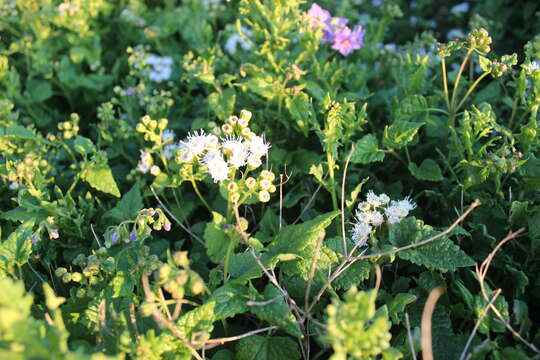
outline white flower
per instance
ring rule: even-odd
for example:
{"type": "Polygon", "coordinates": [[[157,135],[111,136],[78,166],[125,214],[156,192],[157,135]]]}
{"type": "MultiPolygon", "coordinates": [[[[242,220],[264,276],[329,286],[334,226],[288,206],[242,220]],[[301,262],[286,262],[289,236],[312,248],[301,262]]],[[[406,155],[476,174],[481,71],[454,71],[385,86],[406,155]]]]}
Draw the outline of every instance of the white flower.
{"type": "Polygon", "coordinates": [[[267,155],[268,151],[271,146],[267,143],[266,143],[262,137],[255,135],[254,134],[250,140],[250,142],[249,149],[250,153],[256,156],[261,157],[267,155]]]}
{"type": "Polygon", "coordinates": [[[463,2],[452,7],[450,11],[453,14],[457,16],[459,16],[463,13],[467,13],[469,10],[470,6],[468,2],[463,2]]]}
{"type": "Polygon", "coordinates": [[[229,168],[226,161],[224,160],[222,154],[217,150],[212,151],[208,151],[207,155],[203,158],[203,162],[206,166],[211,176],[215,182],[220,182],[228,179],[229,168]]]}
{"type": "Polygon", "coordinates": [[[171,130],[165,130],[162,135],[162,141],[165,143],[172,142],[174,139],[175,135],[173,131],[171,130]]]}
{"type": "Polygon", "coordinates": [[[180,157],[181,162],[185,163],[189,163],[193,161],[196,156],[196,155],[187,149],[183,149],[181,154],[180,157]]]}
{"type": "Polygon", "coordinates": [[[536,61],[532,61],[529,66],[529,70],[531,73],[539,69],[540,69],[540,63],[536,61]]]}
{"type": "Polygon", "coordinates": [[[365,243],[365,239],[366,240],[373,229],[370,225],[364,222],[360,221],[359,221],[354,224],[353,230],[352,228],[351,233],[351,237],[353,241],[361,246],[365,243]]]}
{"type": "Polygon", "coordinates": [[[200,133],[196,132],[193,134],[188,135],[187,140],[180,141],[179,144],[180,149],[190,152],[195,156],[199,156],[203,154],[203,153],[207,148],[209,143],[213,142],[213,138],[217,138],[213,135],[206,135],[202,129],[200,133]]]}
{"type": "Polygon", "coordinates": [[[384,217],[383,216],[380,212],[376,211],[368,211],[362,212],[358,211],[356,214],[356,217],[359,221],[364,222],[367,224],[370,224],[376,227],[380,226],[384,221],[384,217]]]}
{"type": "Polygon", "coordinates": [[[248,157],[247,162],[248,166],[253,169],[255,169],[262,165],[261,158],[253,154],[250,154],[248,157]]]}
{"type": "Polygon", "coordinates": [[[151,66],[152,70],[149,71],[148,75],[151,80],[158,83],[170,79],[172,72],[173,59],[169,56],[161,57],[154,54],[149,54],[146,59],[146,64],[151,66]]]}
{"type": "Polygon", "coordinates": [[[12,182],[9,186],[10,191],[11,190],[15,190],[19,188],[19,183],[16,181],[12,182]]]}
{"type": "Polygon", "coordinates": [[[374,207],[377,207],[386,204],[390,201],[389,197],[385,194],[377,195],[371,190],[367,194],[366,198],[366,202],[370,205],[374,207]]]}
{"type": "Polygon", "coordinates": [[[392,201],[389,206],[385,210],[385,215],[387,216],[389,224],[393,224],[398,222],[402,219],[408,215],[409,211],[413,210],[417,205],[408,198],[398,201],[392,201]]]}
{"type": "Polygon", "coordinates": [[[244,143],[240,140],[235,139],[231,137],[222,142],[222,147],[223,151],[228,157],[228,161],[230,165],[237,169],[245,165],[249,154],[248,150],[244,143]]]}
{"type": "Polygon", "coordinates": [[[143,173],[147,173],[151,168],[153,163],[152,156],[147,152],[141,151],[140,160],[138,164],[137,169],[143,173]]]}

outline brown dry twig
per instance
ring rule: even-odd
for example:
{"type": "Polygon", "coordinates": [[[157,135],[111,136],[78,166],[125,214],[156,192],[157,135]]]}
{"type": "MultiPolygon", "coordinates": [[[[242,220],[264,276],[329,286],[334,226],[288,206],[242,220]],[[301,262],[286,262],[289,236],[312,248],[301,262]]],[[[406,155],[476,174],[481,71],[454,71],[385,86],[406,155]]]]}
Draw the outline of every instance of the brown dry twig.
{"type": "MultiPolygon", "coordinates": [[[[501,323],[503,323],[506,328],[523,343],[533,351],[540,354],[540,350],[533,344],[525,340],[510,324],[491,301],[485,286],[485,279],[493,258],[502,246],[509,241],[518,237],[526,229],[521,228],[514,232],[509,231],[505,238],[501,240],[497,246],[493,250],[486,258],[480,267],[476,266],[476,272],[482,294],[489,307],[495,314],[501,323]]],[[[500,291],[501,289],[495,290],[500,291]]]]}
{"type": "Polygon", "coordinates": [[[426,301],[423,312],[421,322],[421,336],[422,358],[424,360],[433,360],[432,343],[432,316],[437,302],[441,295],[443,295],[445,291],[443,287],[439,286],[432,290],[429,295],[426,301]]]}

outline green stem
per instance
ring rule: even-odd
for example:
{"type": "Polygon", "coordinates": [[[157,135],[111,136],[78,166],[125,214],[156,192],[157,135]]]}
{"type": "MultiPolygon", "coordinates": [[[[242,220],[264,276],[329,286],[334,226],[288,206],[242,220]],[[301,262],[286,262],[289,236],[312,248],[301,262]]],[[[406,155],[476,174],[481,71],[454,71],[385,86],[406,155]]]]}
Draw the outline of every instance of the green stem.
{"type": "Polygon", "coordinates": [[[454,107],[457,100],[458,89],[459,83],[461,79],[464,68],[468,60],[474,49],[470,48],[467,52],[466,56],[462,62],[455,81],[453,90],[452,94],[452,98],[449,111],[454,113],[458,112],[454,110],[454,107]]]}
{"type": "Polygon", "coordinates": [[[442,66],[443,84],[445,96],[445,98],[448,110],[450,110],[449,92],[448,89],[448,82],[447,78],[446,69],[445,57],[442,57],[442,63],[441,61],[442,66]]]}
{"type": "Polygon", "coordinates": [[[455,112],[457,112],[461,107],[464,103],[468,97],[476,87],[482,79],[486,76],[490,74],[490,72],[484,72],[481,76],[476,79],[460,102],[455,109],[455,112]]]}
{"type": "Polygon", "coordinates": [[[210,207],[200,192],[198,188],[194,178],[191,175],[190,181],[195,192],[201,201],[208,210],[209,212],[213,212],[212,211],[210,207]]]}
{"type": "Polygon", "coordinates": [[[227,281],[228,269],[231,256],[236,244],[234,240],[233,239],[229,239],[229,243],[227,249],[224,260],[223,280],[224,285],[227,281]]]}

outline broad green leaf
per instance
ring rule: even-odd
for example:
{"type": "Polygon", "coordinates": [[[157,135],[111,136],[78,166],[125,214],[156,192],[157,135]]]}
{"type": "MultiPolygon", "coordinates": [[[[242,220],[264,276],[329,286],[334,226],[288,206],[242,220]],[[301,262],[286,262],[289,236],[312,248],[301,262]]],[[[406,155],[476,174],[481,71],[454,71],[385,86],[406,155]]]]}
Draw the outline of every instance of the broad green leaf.
{"type": "Polygon", "coordinates": [[[278,326],[289,334],[296,337],[301,337],[302,334],[294,316],[291,312],[280,292],[275,286],[268,284],[265,289],[263,296],[259,296],[254,300],[261,302],[275,300],[265,305],[258,305],[250,306],[250,311],[260,319],[266,321],[271,324],[278,326]]]}
{"type": "Polygon", "coordinates": [[[4,262],[3,267],[7,267],[13,265],[17,265],[21,266],[27,262],[32,250],[31,238],[33,230],[34,223],[33,221],[29,221],[22,224],[8,236],[8,238],[0,243],[0,262],[4,262]]]}
{"type": "Polygon", "coordinates": [[[207,250],[208,257],[215,263],[220,263],[224,259],[230,239],[224,231],[225,219],[222,215],[216,212],[212,212],[213,216],[212,222],[208,222],[205,228],[203,238],[205,239],[205,243],[207,250]]]}
{"type": "Polygon", "coordinates": [[[284,226],[267,250],[270,257],[285,254],[292,254],[298,256],[298,260],[293,260],[282,264],[281,267],[288,275],[301,275],[306,281],[308,276],[316,245],[320,238],[325,236],[325,230],[331,223],[333,219],[339,215],[339,211],[336,211],[324,214],[302,224],[284,226]]]}
{"type": "Polygon", "coordinates": [[[385,127],[384,132],[383,139],[382,143],[385,147],[393,149],[399,149],[403,147],[408,145],[414,138],[418,131],[423,125],[423,123],[412,122],[406,121],[398,121],[393,124],[385,127]]]}
{"type": "Polygon", "coordinates": [[[222,320],[236,315],[240,313],[246,312],[248,308],[246,304],[247,296],[247,286],[235,285],[229,283],[215,290],[208,301],[211,302],[215,302],[214,312],[215,320],[222,320]]]}
{"type": "Polygon", "coordinates": [[[93,153],[97,150],[95,146],[91,140],[85,137],[79,136],[77,136],[74,141],[74,147],[77,152],[83,155],[93,153]]]}
{"type": "Polygon", "coordinates": [[[135,285],[136,285],[132,274],[124,271],[118,271],[115,276],[112,280],[109,285],[112,291],[112,298],[121,297],[128,297],[133,295],[133,290],[135,285]]]}
{"type": "Polygon", "coordinates": [[[313,108],[308,95],[303,92],[301,92],[293,96],[286,98],[285,105],[287,109],[291,115],[292,119],[296,121],[296,123],[306,136],[310,126],[317,122],[313,108]]]}
{"type": "Polygon", "coordinates": [[[351,157],[351,162],[354,163],[369,164],[367,163],[378,162],[383,161],[385,154],[379,147],[378,142],[373,134],[366,135],[355,144],[355,149],[351,157]]]}
{"type": "Polygon", "coordinates": [[[250,253],[244,252],[246,253],[234,254],[232,255],[228,271],[231,276],[236,279],[241,281],[246,280],[258,278],[262,276],[262,270],[253,258],[253,257],[250,253]]]}
{"type": "Polygon", "coordinates": [[[509,220],[511,225],[517,226],[519,225],[526,220],[528,211],[528,207],[529,203],[528,201],[513,201],[511,205],[510,211],[510,215],[509,220]]]}
{"type": "Polygon", "coordinates": [[[413,176],[420,180],[433,181],[441,181],[443,178],[441,170],[437,163],[433,160],[428,158],[422,161],[422,162],[419,168],[414,162],[410,162],[408,167],[411,172],[413,176]]]}
{"type": "Polygon", "coordinates": [[[396,108],[394,112],[394,123],[400,121],[410,121],[411,117],[416,114],[421,113],[427,115],[426,108],[427,110],[427,102],[425,98],[421,95],[411,95],[399,101],[396,108]]]}
{"type": "Polygon", "coordinates": [[[30,80],[27,84],[27,101],[30,103],[37,103],[42,102],[48,99],[53,95],[51,83],[47,81],[37,80],[30,80]]]}
{"type": "Polygon", "coordinates": [[[96,165],[85,171],[83,175],[83,179],[91,186],[95,189],[100,191],[104,193],[110,194],[116,197],[120,197],[121,195],[117,185],[112,174],[111,170],[108,166],[104,165],[100,166],[96,165]]]}
{"type": "Polygon", "coordinates": [[[197,339],[202,341],[210,338],[210,335],[213,329],[213,322],[216,321],[215,310],[216,305],[215,301],[210,301],[189,311],[180,317],[177,323],[178,329],[185,338],[190,339],[192,335],[197,334],[197,339]]]}
{"type": "Polygon", "coordinates": [[[386,304],[388,308],[388,313],[391,319],[393,324],[396,325],[400,323],[398,315],[404,312],[406,306],[416,300],[418,296],[408,293],[399,293],[391,300],[386,304]]]}
{"type": "Polygon", "coordinates": [[[296,341],[288,337],[284,337],[274,336],[270,337],[258,335],[254,335],[240,340],[236,345],[236,360],[285,360],[298,360],[302,358],[296,341]]]}
{"type": "Polygon", "coordinates": [[[137,215],[138,211],[142,209],[144,205],[142,197],[140,193],[139,183],[137,182],[130,190],[130,191],[124,194],[121,199],[117,202],[115,207],[107,211],[103,216],[111,218],[118,222],[133,219],[137,215]]]}
{"type": "Polygon", "coordinates": [[[25,127],[20,125],[15,124],[8,127],[0,127],[0,137],[6,136],[7,137],[13,137],[21,139],[38,141],[39,142],[47,144],[51,144],[52,143],[37,135],[31,130],[25,127]]]}
{"type": "MultiPolygon", "coordinates": [[[[476,263],[452,241],[447,237],[442,237],[424,245],[410,249],[398,252],[397,256],[418,265],[422,265],[430,269],[438,270],[443,272],[455,270],[460,267],[472,266],[476,263]]],[[[391,226],[389,230],[389,240],[395,247],[401,247],[419,242],[437,234],[433,228],[412,217],[409,217],[391,226]]]]}
{"type": "Polygon", "coordinates": [[[249,90],[259,95],[268,100],[274,99],[277,93],[271,76],[267,74],[261,74],[257,76],[250,79],[247,83],[249,90]]]}

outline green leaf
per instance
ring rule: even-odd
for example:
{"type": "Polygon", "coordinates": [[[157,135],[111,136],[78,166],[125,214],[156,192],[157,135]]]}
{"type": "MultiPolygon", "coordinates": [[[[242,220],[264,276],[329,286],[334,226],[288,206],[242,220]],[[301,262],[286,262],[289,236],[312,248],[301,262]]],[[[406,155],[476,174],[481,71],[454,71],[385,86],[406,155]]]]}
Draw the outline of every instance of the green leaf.
{"type": "Polygon", "coordinates": [[[376,137],[371,134],[366,135],[355,144],[355,149],[351,157],[351,162],[354,163],[369,164],[367,163],[378,162],[383,161],[385,154],[383,150],[379,149],[378,143],[376,137]]]}
{"type": "MultiPolygon", "coordinates": [[[[424,245],[398,252],[397,256],[418,265],[422,265],[430,269],[435,269],[443,272],[452,271],[460,267],[472,266],[476,263],[454,243],[447,237],[442,237],[424,245]]],[[[389,230],[389,241],[395,246],[400,247],[420,242],[437,234],[433,228],[412,217],[409,217],[391,226],[389,230]]]]}
{"type": "Polygon", "coordinates": [[[110,194],[116,197],[120,197],[121,195],[117,185],[115,181],[110,168],[106,165],[95,165],[89,169],[84,172],[83,178],[91,187],[104,193],[110,194]]]}
{"type": "Polygon", "coordinates": [[[7,137],[15,137],[21,139],[38,141],[47,144],[52,144],[52,143],[37,135],[31,130],[23,126],[14,124],[8,127],[0,127],[0,137],[6,136],[7,137]]]}
{"type": "Polygon", "coordinates": [[[244,280],[248,280],[258,278],[262,276],[262,271],[250,253],[241,253],[239,254],[233,254],[230,261],[229,266],[228,272],[232,277],[241,281],[244,280]]]}
{"type": "Polygon", "coordinates": [[[12,265],[24,265],[28,260],[32,250],[31,238],[33,230],[34,223],[33,221],[29,221],[22,224],[14,231],[9,235],[7,239],[0,244],[0,262],[4,262],[3,267],[8,267],[12,265]]]}
{"type": "Polygon", "coordinates": [[[289,337],[285,337],[273,336],[271,337],[255,335],[240,340],[236,345],[236,360],[251,360],[255,359],[260,360],[281,360],[285,359],[290,360],[297,360],[301,359],[301,355],[297,343],[289,337]]]}
{"type": "Polygon", "coordinates": [[[392,320],[392,323],[395,325],[399,324],[400,322],[398,315],[404,312],[406,306],[416,300],[418,296],[408,293],[397,293],[391,301],[387,303],[388,309],[388,313],[392,320]]]}
{"type": "Polygon", "coordinates": [[[527,201],[513,201],[511,205],[510,214],[509,220],[511,225],[519,225],[527,219],[528,207],[529,202],[527,201]]]}
{"type": "Polygon", "coordinates": [[[225,224],[225,218],[220,214],[216,212],[212,212],[213,216],[212,222],[208,222],[205,228],[203,238],[205,239],[205,243],[207,250],[207,254],[210,259],[215,263],[220,263],[224,259],[230,239],[225,232],[223,228],[225,224]]]}
{"type": "Polygon", "coordinates": [[[246,303],[247,297],[247,287],[239,285],[227,284],[215,290],[208,301],[215,302],[214,315],[216,320],[222,320],[247,311],[247,307],[246,303]]]}
{"type": "Polygon", "coordinates": [[[300,92],[292,97],[287,97],[285,103],[287,109],[291,115],[292,119],[295,120],[297,125],[303,132],[306,137],[310,126],[310,124],[314,124],[317,122],[313,108],[308,95],[304,92],[300,92]]]}
{"type": "Polygon", "coordinates": [[[433,181],[441,181],[443,178],[441,170],[437,163],[433,160],[428,158],[422,161],[422,162],[419,168],[414,162],[410,162],[408,167],[411,172],[413,176],[420,180],[433,181]]]}
{"type": "Polygon", "coordinates": [[[74,147],[77,152],[83,155],[93,153],[97,150],[95,146],[91,140],[85,137],[79,136],[77,136],[74,141],[74,147]]]}
{"type": "Polygon", "coordinates": [[[37,80],[29,80],[27,83],[27,101],[30,103],[37,103],[42,102],[48,99],[53,95],[51,83],[47,81],[37,80]]]}
{"type": "Polygon", "coordinates": [[[479,65],[483,72],[489,72],[491,71],[492,61],[487,58],[483,56],[479,56],[479,65]]]}
{"type": "Polygon", "coordinates": [[[202,341],[210,338],[210,334],[213,329],[213,322],[217,320],[214,313],[216,304],[214,301],[210,301],[189,311],[180,317],[177,323],[178,329],[185,338],[190,339],[192,335],[197,334],[197,339],[202,341]]]}
{"type": "Polygon", "coordinates": [[[103,216],[110,218],[118,222],[121,222],[125,220],[131,220],[137,215],[138,211],[142,209],[144,205],[140,190],[138,181],[129,191],[130,192],[125,193],[122,197],[117,203],[115,207],[107,211],[103,216]]]}
{"type": "Polygon", "coordinates": [[[302,224],[284,226],[272,243],[268,248],[268,257],[278,256],[284,254],[292,254],[298,256],[298,259],[286,262],[280,265],[284,272],[290,275],[301,275],[306,281],[316,247],[317,243],[321,237],[325,237],[325,230],[331,223],[333,219],[339,215],[340,211],[335,211],[318,216],[302,224]]]}
{"type": "Polygon", "coordinates": [[[425,98],[421,95],[411,95],[399,101],[396,108],[394,112],[394,122],[403,121],[410,121],[411,117],[419,113],[427,115],[426,108],[427,110],[427,102],[425,98]]]}
{"type": "Polygon", "coordinates": [[[418,131],[423,125],[423,123],[412,122],[404,121],[398,121],[393,124],[385,127],[384,131],[383,140],[382,142],[385,147],[393,149],[399,149],[409,144],[414,138],[418,131]]]}
{"type": "Polygon", "coordinates": [[[229,116],[233,114],[234,108],[236,101],[236,93],[234,88],[227,88],[220,92],[214,92],[208,96],[208,101],[209,107],[213,112],[220,120],[225,121],[229,116]]]}
{"type": "Polygon", "coordinates": [[[250,307],[250,311],[260,319],[266,321],[271,324],[279,327],[291,335],[297,337],[301,337],[302,334],[294,316],[291,312],[280,292],[275,286],[268,284],[265,289],[263,296],[257,296],[256,301],[261,302],[274,300],[265,305],[255,305],[250,307]]]}

